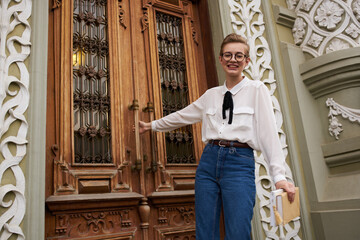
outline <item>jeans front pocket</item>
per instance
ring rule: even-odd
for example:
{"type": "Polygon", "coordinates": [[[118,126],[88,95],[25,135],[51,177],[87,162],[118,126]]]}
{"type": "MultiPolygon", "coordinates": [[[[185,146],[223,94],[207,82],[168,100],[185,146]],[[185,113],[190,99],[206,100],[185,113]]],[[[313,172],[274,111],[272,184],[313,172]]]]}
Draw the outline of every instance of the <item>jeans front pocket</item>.
{"type": "Polygon", "coordinates": [[[246,158],[249,159],[254,160],[254,154],[253,149],[249,148],[239,148],[233,147],[234,151],[233,151],[235,155],[242,158],[246,158]]]}

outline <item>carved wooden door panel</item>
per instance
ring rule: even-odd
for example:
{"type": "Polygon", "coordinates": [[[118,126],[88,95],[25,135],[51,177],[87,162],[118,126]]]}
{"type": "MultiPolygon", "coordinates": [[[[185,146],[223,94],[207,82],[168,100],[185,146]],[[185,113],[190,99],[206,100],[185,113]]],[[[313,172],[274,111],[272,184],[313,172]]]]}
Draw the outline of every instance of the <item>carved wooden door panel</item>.
{"type": "Polygon", "coordinates": [[[189,126],[167,133],[147,133],[139,136],[138,120],[150,121],[185,107],[201,95],[209,87],[217,84],[211,41],[205,37],[209,34],[209,27],[206,1],[173,0],[74,0],[68,1],[52,0],[49,16],[47,138],[46,239],[195,239],[194,188],[195,171],[203,146],[201,142],[200,125],[189,126]],[[209,49],[205,55],[203,49],[209,49]]]}

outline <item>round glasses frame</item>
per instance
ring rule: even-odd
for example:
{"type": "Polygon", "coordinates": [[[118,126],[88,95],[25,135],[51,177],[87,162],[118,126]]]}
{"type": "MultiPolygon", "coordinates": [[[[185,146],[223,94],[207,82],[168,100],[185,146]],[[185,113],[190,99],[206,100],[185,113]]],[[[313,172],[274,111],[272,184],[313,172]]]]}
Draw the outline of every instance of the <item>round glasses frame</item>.
{"type": "Polygon", "coordinates": [[[235,60],[238,62],[242,62],[244,59],[248,57],[248,56],[240,52],[234,54],[230,52],[225,52],[221,54],[222,58],[226,61],[228,62],[229,61],[234,57],[232,56],[235,56],[235,60]]]}

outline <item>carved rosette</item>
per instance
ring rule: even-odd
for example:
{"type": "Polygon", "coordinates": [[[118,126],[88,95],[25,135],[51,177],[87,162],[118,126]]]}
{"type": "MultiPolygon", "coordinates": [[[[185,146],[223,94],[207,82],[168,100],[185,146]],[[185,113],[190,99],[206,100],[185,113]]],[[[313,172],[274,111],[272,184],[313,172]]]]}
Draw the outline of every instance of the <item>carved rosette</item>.
{"type": "Polygon", "coordinates": [[[315,57],[338,50],[359,46],[360,44],[360,0],[345,1],[325,0],[316,1],[312,0],[306,0],[300,1],[288,0],[287,2],[288,8],[295,11],[297,16],[293,29],[293,33],[295,44],[299,45],[303,51],[309,53],[315,57]]]}
{"type": "MultiPolygon", "coordinates": [[[[264,36],[265,28],[265,24],[262,12],[260,8],[261,0],[252,1],[242,0],[228,0],[232,25],[235,33],[239,34],[246,38],[250,47],[250,57],[251,61],[245,71],[252,79],[262,81],[269,87],[272,98],[277,125],[281,143],[283,147],[284,156],[287,157],[288,153],[286,141],[286,136],[282,129],[283,118],[277,98],[274,95],[277,85],[271,63],[272,58],[268,43],[264,36]]],[[[279,239],[277,231],[277,227],[271,227],[269,223],[270,221],[269,209],[270,201],[270,191],[274,188],[274,184],[269,184],[274,180],[267,174],[269,171],[269,167],[262,154],[256,152],[255,156],[256,164],[256,181],[257,195],[260,201],[260,208],[254,210],[260,212],[261,222],[263,230],[268,238],[275,239],[279,239]],[[265,169],[266,173],[262,174],[260,169],[265,169]]],[[[286,233],[286,239],[292,238],[297,240],[300,239],[298,235],[300,230],[300,220],[296,220],[291,227],[288,223],[285,227],[286,233]]],[[[292,181],[292,173],[287,163],[286,166],[286,177],[292,181]]],[[[297,5],[298,1],[287,1],[297,5]]],[[[298,25],[306,26],[303,22],[298,25]]],[[[299,34],[301,35],[302,30],[299,30],[299,34]]]]}
{"type": "Polygon", "coordinates": [[[28,20],[30,18],[32,10],[32,0],[20,0],[16,1],[1,1],[0,7],[1,17],[0,60],[0,161],[0,202],[1,206],[0,227],[1,231],[0,235],[0,239],[26,239],[19,224],[23,221],[26,206],[25,199],[25,179],[23,171],[19,166],[27,152],[27,139],[28,125],[25,114],[29,104],[29,72],[25,63],[30,54],[31,38],[31,29],[28,20]],[[14,176],[10,179],[6,177],[6,182],[4,178],[9,175],[14,176]],[[19,73],[13,74],[14,71],[19,73]]]}

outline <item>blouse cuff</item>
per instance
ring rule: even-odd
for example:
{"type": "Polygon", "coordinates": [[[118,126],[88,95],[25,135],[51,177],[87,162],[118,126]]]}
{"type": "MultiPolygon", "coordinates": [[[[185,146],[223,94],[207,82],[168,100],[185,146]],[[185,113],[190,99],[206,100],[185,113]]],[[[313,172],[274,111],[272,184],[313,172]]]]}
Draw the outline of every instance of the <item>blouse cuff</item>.
{"type": "Polygon", "coordinates": [[[156,126],[155,120],[151,122],[151,130],[153,131],[157,131],[156,126]]]}
{"type": "Polygon", "coordinates": [[[273,179],[275,184],[280,181],[285,180],[286,180],[286,177],[283,175],[280,174],[276,175],[273,179]]]}

